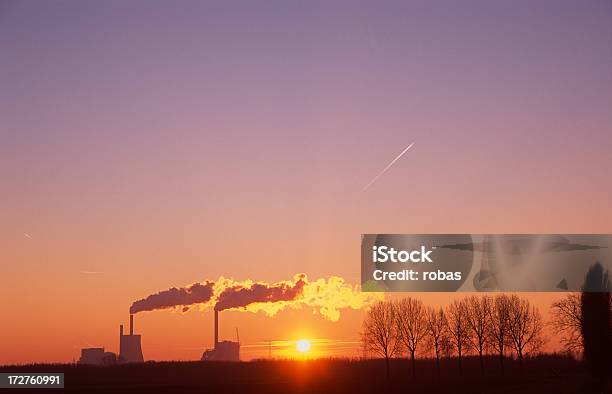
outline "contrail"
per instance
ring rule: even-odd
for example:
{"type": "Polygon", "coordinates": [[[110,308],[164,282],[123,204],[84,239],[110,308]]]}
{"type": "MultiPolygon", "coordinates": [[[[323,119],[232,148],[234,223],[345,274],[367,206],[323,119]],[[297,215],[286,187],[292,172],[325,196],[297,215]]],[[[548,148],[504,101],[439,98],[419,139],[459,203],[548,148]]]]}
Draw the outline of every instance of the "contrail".
{"type": "Polygon", "coordinates": [[[23,234],[26,238],[31,239],[32,239],[32,236],[30,234],[26,233],[23,234]]]}
{"type": "Polygon", "coordinates": [[[414,142],[407,147],[394,159],[375,177],[363,188],[362,192],[364,192],[382,176],[385,172],[389,170],[391,166],[403,156],[414,144],[414,142]]]}
{"type": "Polygon", "coordinates": [[[90,275],[104,274],[104,272],[100,271],[80,271],[81,274],[90,275]]]}

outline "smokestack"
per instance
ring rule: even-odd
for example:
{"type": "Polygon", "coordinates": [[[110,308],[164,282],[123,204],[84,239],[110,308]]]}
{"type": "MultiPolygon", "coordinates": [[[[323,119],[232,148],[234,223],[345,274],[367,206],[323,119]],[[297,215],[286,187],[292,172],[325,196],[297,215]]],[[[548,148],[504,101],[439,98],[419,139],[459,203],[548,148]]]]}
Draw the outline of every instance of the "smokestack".
{"type": "Polygon", "coordinates": [[[218,345],[218,312],[216,309],[214,312],[214,348],[217,349],[218,345]]]}
{"type": "Polygon", "coordinates": [[[133,319],[134,315],[132,314],[130,314],[130,334],[132,337],[133,333],[133,319]]]}

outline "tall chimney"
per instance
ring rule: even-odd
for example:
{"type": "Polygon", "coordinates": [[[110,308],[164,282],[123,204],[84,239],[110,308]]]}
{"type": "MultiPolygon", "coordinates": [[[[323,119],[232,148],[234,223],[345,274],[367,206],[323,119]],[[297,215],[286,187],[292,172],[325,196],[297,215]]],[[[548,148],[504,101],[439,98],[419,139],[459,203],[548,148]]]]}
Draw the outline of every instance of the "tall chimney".
{"type": "Polygon", "coordinates": [[[214,312],[214,348],[216,349],[218,346],[218,312],[216,309],[214,312]]]}
{"type": "Polygon", "coordinates": [[[119,351],[118,356],[120,356],[124,351],[123,347],[124,345],[124,340],[123,336],[124,336],[123,332],[124,327],[123,324],[120,324],[120,328],[119,345],[119,351]]]}
{"type": "Polygon", "coordinates": [[[134,335],[133,334],[133,316],[135,315],[131,314],[130,315],[130,336],[134,335]]]}

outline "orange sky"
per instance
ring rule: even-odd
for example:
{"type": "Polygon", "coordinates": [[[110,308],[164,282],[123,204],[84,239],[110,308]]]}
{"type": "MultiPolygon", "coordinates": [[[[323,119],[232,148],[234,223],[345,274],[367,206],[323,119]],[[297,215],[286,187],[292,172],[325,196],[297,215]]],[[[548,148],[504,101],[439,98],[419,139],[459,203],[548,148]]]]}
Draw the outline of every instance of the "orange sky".
{"type": "MultiPolygon", "coordinates": [[[[611,214],[601,210],[582,193],[560,195],[556,200],[550,192],[527,193],[522,191],[499,197],[496,201],[462,202],[448,190],[436,194],[437,186],[433,184],[427,198],[403,188],[366,194],[359,193],[362,182],[355,180],[353,190],[339,190],[330,182],[307,201],[272,198],[260,201],[240,199],[235,193],[222,203],[228,208],[210,210],[204,200],[200,203],[180,193],[176,197],[190,200],[193,206],[156,204],[158,198],[116,196],[117,202],[109,205],[109,196],[99,196],[82,189],[77,199],[67,191],[68,201],[58,200],[52,195],[23,195],[20,208],[5,213],[1,235],[4,266],[0,281],[2,292],[0,303],[4,317],[0,332],[0,363],[67,361],[78,358],[80,347],[101,346],[117,352],[119,323],[127,324],[129,307],[132,302],[160,290],[221,276],[273,282],[292,278],[295,273],[304,272],[312,278],[340,275],[353,284],[359,281],[361,233],[463,233],[472,231],[498,233],[610,232],[611,214]],[[296,205],[290,209],[279,202],[296,205]]],[[[357,341],[362,315],[359,311],[343,311],[339,322],[328,322],[309,310],[281,312],[272,319],[262,314],[222,312],[221,336],[234,339],[237,326],[244,344],[256,344],[268,339],[287,340],[305,337],[350,341],[357,341]]],[[[143,334],[143,350],[146,359],[198,359],[204,347],[212,345],[212,314],[195,311],[183,314],[166,311],[143,312],[136,316],[136,332],[143,334]]],[[[559,294],[533,294],[528,297],[546,312],[549,302],[559,294]]],[[[418,163],[407,163],[381,182],[381,186],[401,177],[401,171],[416,171],[418,163]]],[[[426,303],[440,303],[453,297],[447,294],[418,294],[426,303]]],[[[258,354],[267,355],[265,346],[258,354]]]]}
{"type": "MultiPolygon", "coordinates": [[[[361,233],[469,232],[502,233],[610,232],[611,215],[590,204],[581,192],[551,200],[550,192],[535,193],[530,197],[519,191],[495,202],[461,203],[447,191],[441,194],[429,193],[429,200],[403,188],[361,195],[358,188],[362,182],[355,181],[353,190],[338,191],[330,182],[314,199],[292,201],[273,199],[244,202],[230,193],[226,210],[209,210],[203,201],[200,210],[182,204],[160,205],[153,210],[155,196],[126,200],[128,196],[121,197],[112,210],[106,198],[81,190],[79,200],[67,195],[73,205],[54,199],[52,195],[24,195],[22,209],[6,212],[2,230],[4,271],[0,281],[2,292],[0,303],[4,317],[0,332],[0,363],[67,361],[78,358],[80,347],[102,346],[112,351],[118,351],[118,324],[128,322],[128,308],[132,302],[160,290],[221,276],[273,282],[292,278],[295,273],[304,272],[311,278],[338,275],[353,283],[359,281],[361,233]],[[573,206],[561,216],[555,205],[573,206]],[[288,212],[279,201],[297,206],[288,212]],[[82,199],[84,194],[90,194],[86,208],[82,199]],[[325,195],[329,204],[317,203],[325,195]],[[400,200],[407,201],[404,209],[400,209],[400,200]]],[[[271,318],[259,313],[221,312],[221,337],[233,339],[238,326],[242,343],[253,345],[269,339],[290,340],[305,337],[349,341],[357,341],[363,312],[344,310],[339,322],[328,322],[309,310],[288,310],[271,318]]],[[[146,359],[199,359],[204,348],[212,345],[212,313],[155,311],[136,314],[136,332],[143,334],[143,350],[146,359]]],[[[560,294],[530,294],[529,298],[546,312],[550,302],[560,294]]],[[[427,303],[442,303],[454,296],[446,294],[417,294],[427,303]]],[[[384,181],[396,180],[401,171],[414,171],[415,163],[407,164],[384,181]]],[[[248,349],[248,356],[267,356],[267,347],[248,349]]]]}

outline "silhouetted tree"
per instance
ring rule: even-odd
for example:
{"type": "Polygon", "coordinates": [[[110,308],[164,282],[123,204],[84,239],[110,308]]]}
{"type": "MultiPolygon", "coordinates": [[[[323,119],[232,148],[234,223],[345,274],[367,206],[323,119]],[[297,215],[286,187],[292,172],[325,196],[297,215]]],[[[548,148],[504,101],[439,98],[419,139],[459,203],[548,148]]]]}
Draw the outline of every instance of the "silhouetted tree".
{"type": "Polygon", "coordinates": [[[469,338],[472,348],[478,352],[481,374],[484,375],[484,361],[483,357],[487,344],[491,304],[492,302],[490,297],[484,296],[470,296],[465,301],[466,309],[467,325],[470,333],[469,338]]]}
{"type": "Polygon", "coordinates": [[[514,295],[511,295],[509,301],[508,325],[510,344],[515,352],[519,361],[520,370],[522,375],[524,366],[524,357],[527,353],[539,350],[543,343],[543,321],[539,310],[526,299],[522,299],[514,295]]]}
{"type": "Polygon", "coordinates": [[[489,343],[495,350],[499,357],[501,374],[504,375],[504,357],[506,349],[506,345],[509,341],[509,313],[510,297],[504,294],[500,294],[495,296],[489,312],[489,330],[488,328],[489,343]]]}
{"type": "Polygon", "coordinates": [[[581,330],[584,348],[584,356],[593,375],[603,386],[610,373],[610,369],[612,357],[610,302],[610,286],[609,273],[602,268],[601,264],[597,263],[589,269],[586,276],[581,297],[581,330]]]}
{"type": "Polygon", "coordinates": [[[467,321],[466,300],[454,300],[447,308],[446,313],[448,333],[449,333],[455,352],[456,351],[458,358],[458,363],[459,373],[462,374],[462,357],[464,353],[468,348],[470,343],[469,338],[469,330],[467,321]]]}
{"type": "Polygon", "coordinates": [[[432,348],[435,354],[436,360],[436,370],[438,377],[440,374],[440,356],[443,351],[444,344],[448,342],[448,336],[446,316],[443,309],[441,308],[436,309],[428,306],[426,315],[427,329],[427,337],[430,348],[432,348]]]}
{"type": "Polygon", "coordinates": [[[421,301],[413,298],[405,298],[398,301],[394,304],[396,309],[396,319],[398,339],[405,348],[409,351],[412,365],[412,377],[415,378],[416,370],[415,354],[422,340],[427,333],[426,309],[421,301]]]}
{"type": "Polygon", "coordinates": [[[397,354],[399,342],[397,340],[397,326],[394,306],[391,302],[383,301],[379,301],[370,307],[363,322],[363,326],[361,335],[364,348],[385,358],[386,374],[388,379],[390,375],[390,366],[389,359],[397,354]]]}
{"type": "Polygon", "coordinates": [[[582,326],[581,296],[576,293],[570,293],[561,299],[554,302],[551,306],[551,325],[556,333],[561,334],[561,342],[564,346],[564,350],[571,353],[581,353],[583,350],[583,343],[581,330],[582,326]]]}

